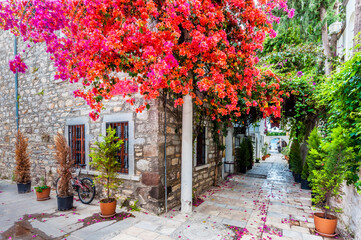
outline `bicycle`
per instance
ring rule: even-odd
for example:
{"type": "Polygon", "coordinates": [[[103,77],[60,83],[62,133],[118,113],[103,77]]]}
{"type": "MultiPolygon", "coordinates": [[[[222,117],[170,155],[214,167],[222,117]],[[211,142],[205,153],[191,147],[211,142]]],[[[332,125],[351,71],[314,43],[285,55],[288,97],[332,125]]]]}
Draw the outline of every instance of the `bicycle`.
{"type": "MultiPolygon", "coordinates": [[[[93,200],[95,196],[96,190],[95,186],[92,179],[86,177],[79,179],[80,173],[81,173],[81,165],[78,174],[74,178],[72,173],[70,182],[73,190],[77,192],[80,201],[85,204],[90,204],[93,200]]],[[[60,176],[56,181],[55,185],[56,187],[56,193],[58,196],[58,181],[60,180],[60,176]]]]}

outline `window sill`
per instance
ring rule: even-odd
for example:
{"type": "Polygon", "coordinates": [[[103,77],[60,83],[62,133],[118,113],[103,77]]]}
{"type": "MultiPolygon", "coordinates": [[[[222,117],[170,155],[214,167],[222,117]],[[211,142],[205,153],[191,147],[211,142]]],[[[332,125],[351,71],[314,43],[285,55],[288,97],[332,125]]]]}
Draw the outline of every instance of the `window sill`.
{"type": "Polygon", "coordinates": [[[210,164],[204,164],[206,165],[197,166],[195,167],[195,171],[198,171],[203,169],[211,167],[210,166],[210,164]]]}
{"type": "MultiPolygon", "coordinates": [[[[140,181],[140,176],[124,174],[118,174],[118,178],[128,180],[136,181],[140,181]]],[[[84,174],[94,175],[98,175],[100,173],[97,171],[90,170],[88,171],[81,172],[84,174]]]]}

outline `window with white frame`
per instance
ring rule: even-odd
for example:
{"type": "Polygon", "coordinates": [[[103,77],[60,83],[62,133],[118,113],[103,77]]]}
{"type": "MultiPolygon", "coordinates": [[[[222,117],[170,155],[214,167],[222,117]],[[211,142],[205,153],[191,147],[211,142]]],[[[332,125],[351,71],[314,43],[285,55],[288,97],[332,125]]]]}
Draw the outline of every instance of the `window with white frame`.
{"type": "Polygon", "coordinates": [[[87,117],[80,117],[78,118],[66,119],[65,134],[64,134],[70,148],[71,156],[74,161],[76,168],[81,168],[89,170],[89,163],[88,165],[89,159],[89,126],[87,117]]]}

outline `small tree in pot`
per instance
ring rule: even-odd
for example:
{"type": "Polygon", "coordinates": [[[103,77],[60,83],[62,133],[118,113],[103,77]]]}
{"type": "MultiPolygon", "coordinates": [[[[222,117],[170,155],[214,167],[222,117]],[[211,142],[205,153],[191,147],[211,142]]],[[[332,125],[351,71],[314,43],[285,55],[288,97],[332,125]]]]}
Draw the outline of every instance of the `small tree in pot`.
{"type": "Polygon", "coordinates": [[[90,157],[92,158],[92,162],[90,163],[99,173],[95,178],[95,182],[103,184],[106,190],[106,198],[101,199],[100,203],[101,213],[103,217],[110,217],[115,215],[116,203],[116,199],[113,197],[114,191],[111,190],[117,190],[122,181],[118,178],[118,174],[120,169],[120,165],[117,159],[117,154],[120,149],[122,142],[119,138],[115,136],[116,130],[109,127],[107,130],[107,135],[105,136],[99,135],[104,138],[102,142],[95,142],[96,147],[91,149],[90,157]]]}
{"type": "Polygon", "coordinates": [[[31,165],[28,150],[27,152],[28,143],[28,139],[24,137],[24,136],[20,130],[19,129],[16,135],[15,150],[16,169],[15,167],[15,179],[17,183],[18,191],[18,193],[26,193],[31,191],[31,182],[30,169],[31,165]]]}
{"type": "Polygon", "coordinates": [[[312,179],[312,189],[315,194],[312,200],[318,208],[323,209],[324,213],[315,213],[314,216],[316,230],[323,236],[329,237],[334,235],[337,224],[337,218],[329,213],[341,211],[341,209],[333,208],[330,204],[331,198],[341,198],[342,192],[341,188],[347,174],[348,164],[350,162],[356,157],[355,149],[350,145],[350,137],[346,130],[341,127],[334,129],[331,135],[331,140],[327,141],[321,143],[322,157],[320,164],[323,167],[319,170],[313,170],[314,178],[312,179]]]}
{"type": "Polygon", "coordinates": [[[266,143],[265,142],[261,150],[263,157],[262,155],[262,160],[265,160],[267,158],[268,154],[268,144],[266,143]]]}
{"type": "Polygon", "coordinates": [[[58,206],[58,210],[62,211],[67,210],[73,208],[73,196],[71,182],[72,174],[71,176],[72,169],[74,166],[74,161],[71,157],[71,152],[69,147],[65,138],[62,134],[58,133],[55,137],[55,159],[57,160],[58,164],[57,172],[59,176],[57,183],[57,191],[58,193],[57,198],[58,206]]]}

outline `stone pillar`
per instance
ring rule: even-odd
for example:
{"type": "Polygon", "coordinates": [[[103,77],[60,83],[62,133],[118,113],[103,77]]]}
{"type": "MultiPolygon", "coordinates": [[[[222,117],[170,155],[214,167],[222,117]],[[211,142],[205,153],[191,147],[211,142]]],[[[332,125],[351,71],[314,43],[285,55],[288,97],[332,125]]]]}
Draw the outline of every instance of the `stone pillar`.
{"type": "MultiPolygon", "coordinates": [[[[233,129],[229,127],[228,129],[227,127],[226,145],[226,151],[225,156],[226,162],[234,162],[233,155],[233,129]]],[[[227,172],[229,168],[232,174],[234,171],[234,165],[232,164],[225,164],[224,166],[226,169],[227,172]]]]}
{"type": "Polygon", "coordinates": [[[193,146],[192,141],[193,117],[193,110],[192,99],[190,95],[187,95],[183,97],[184,102],[183,106],[182,119],[182,153],[181,158],[182,162],[181,167],[181,209],[182,213],[192,213],[192,170],[193,168],[192,153],[193,146]]]}

